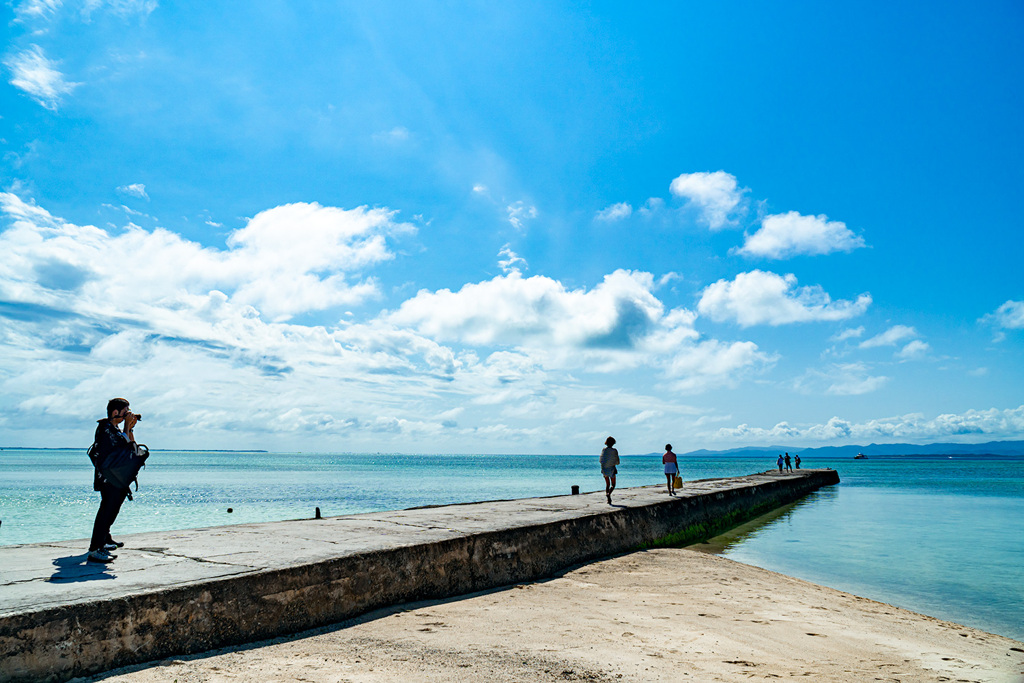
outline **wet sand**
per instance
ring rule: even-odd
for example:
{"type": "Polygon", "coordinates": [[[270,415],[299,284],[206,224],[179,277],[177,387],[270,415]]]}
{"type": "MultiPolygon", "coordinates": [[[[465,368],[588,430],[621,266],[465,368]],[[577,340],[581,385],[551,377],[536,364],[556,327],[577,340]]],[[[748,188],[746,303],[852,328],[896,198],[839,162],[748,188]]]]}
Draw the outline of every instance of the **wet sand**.
{"type": "Polygon", "coordinates": [[[378,611],[356,620],[295,636],[110,672],[98,678],[116,683],[250,681],[306,681],[330,683],[392,681],[744,681],[794,677],[812,681],[1024,681],[1024,643],[886,605],[713,555],[685,549],[657,549],[588,564],[551,579],[438,602],[419,603],[378,611]]]}

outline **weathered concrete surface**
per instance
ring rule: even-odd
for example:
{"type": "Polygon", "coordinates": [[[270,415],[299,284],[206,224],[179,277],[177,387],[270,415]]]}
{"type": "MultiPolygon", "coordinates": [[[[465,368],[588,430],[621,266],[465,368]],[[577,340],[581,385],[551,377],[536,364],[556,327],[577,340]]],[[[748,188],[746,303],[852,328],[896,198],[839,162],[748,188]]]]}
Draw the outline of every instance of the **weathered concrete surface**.
{"type": "Polygon", "coordinates": [[[613,507],[606,504],[603,493],[489,502],[307,520],[130,535],[112,565],[86,564],[83,541],[0,547],[0,681],[59,681],[120,666],[272,637],[336,622],[385,605],[457,595],[547,576],[574,564],[634,549],[655,539],[692,527],[713,527],[724,518],[735,524],[797,499],[818,488],[840,481],[834,470],[803,470],[785,474],[771,473],[687,483],[673,499],[657,486],[617,490],[613,507]]]}

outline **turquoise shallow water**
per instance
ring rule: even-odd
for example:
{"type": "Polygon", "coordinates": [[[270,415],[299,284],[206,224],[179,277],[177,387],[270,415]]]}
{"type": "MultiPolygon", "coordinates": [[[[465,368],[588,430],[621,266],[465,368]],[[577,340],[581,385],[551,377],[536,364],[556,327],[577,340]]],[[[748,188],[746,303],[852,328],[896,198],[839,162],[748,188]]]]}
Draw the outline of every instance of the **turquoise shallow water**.
{"type": "MultiPolygon", "coordinates": [[[[843,483],[818,492],[766,520],[719,540],[727,557],[1024,641],[1024,457],[894,457],[874,456],[868,460],[805,460],[806,467],[834,467],[843,483]]],[[[113,534],[312,517],[315,506],[332,515],[481,500],[564,494],[576,483],[585,491],[603,488],[595,456],[555,456],[212,453],[156,451],[140,477],[141,487],[134,502],[126,502],[113,534]]],[[[6,449],[0,452],[0,545],[87,538],[98,503],[98,494],[91,491],[91,466],[82,450],[38,451],[6,449]]],[[[743,475],[770,468],[771,460],[724,457],[681,458],[684,479],[743,475]]],[[[620,487],[664,482],[658,456],[625,456],[620,467],[620,487]]]]}

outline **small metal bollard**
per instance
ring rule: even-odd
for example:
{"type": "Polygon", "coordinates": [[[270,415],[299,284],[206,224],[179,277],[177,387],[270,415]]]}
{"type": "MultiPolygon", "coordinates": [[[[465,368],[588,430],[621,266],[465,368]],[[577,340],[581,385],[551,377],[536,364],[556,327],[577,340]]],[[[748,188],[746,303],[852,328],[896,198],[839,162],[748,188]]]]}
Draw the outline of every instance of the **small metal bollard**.
{"type": "Polygon", "coordinates": [[[571,494],[574,495],[579,495],[580,489],[578,485],[572,485],[571,488],[571,494]]]}
{"type": "Polygon", "coordinates": [[[321,511],[319,507],[315,507],[315,519],[322,519],[321,515],[321,511]]]}

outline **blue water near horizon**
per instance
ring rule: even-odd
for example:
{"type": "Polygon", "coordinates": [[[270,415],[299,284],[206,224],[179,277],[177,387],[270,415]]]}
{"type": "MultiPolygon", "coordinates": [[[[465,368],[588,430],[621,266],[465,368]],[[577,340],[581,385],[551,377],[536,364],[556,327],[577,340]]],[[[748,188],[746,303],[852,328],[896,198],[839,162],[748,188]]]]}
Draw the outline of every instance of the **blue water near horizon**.
{"type": "MultiPolygon", "coordinates": [[[[804,466],[838,469],[842,484],[822,489],[728,542],[721,553],[732,559],[1024,641],[1024,456],[951,456],[871,456],[868,460],[806,458],[804,466]]],[[[312,517],[316,506],[327,516],[476,501],[567,494],[574,483],[586,491],[603,489],[595,455],[431,455],[154,451],[134,502],[126,502],[114,528],[114,535],[312,517]]],[[[0,545],[87,539],[98,504],[98,494],[91,491],[92,469],[82,449],[34,450],[5,449],[0,452],[0,545]]],[[[732,456],[680,458],[685,480],[745,475],[772,468],[772,460],[732,456]]],[[[659,456],[623,456],[618,484],[622,487],[664,483],[659,456]]]]}

